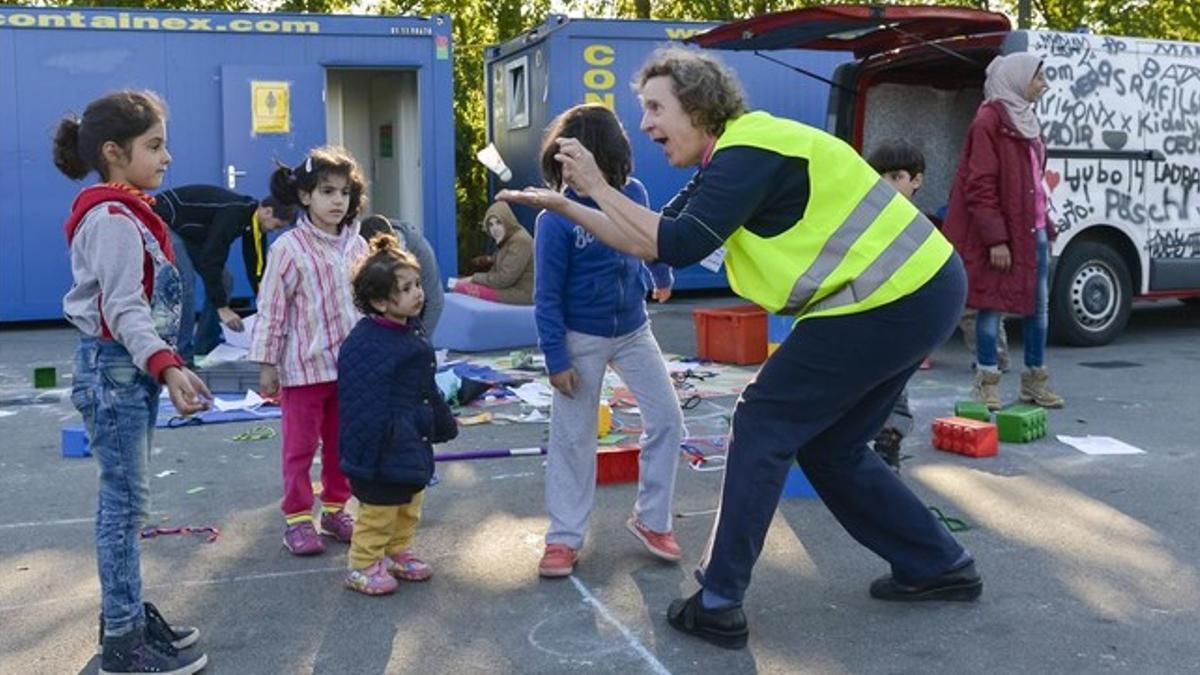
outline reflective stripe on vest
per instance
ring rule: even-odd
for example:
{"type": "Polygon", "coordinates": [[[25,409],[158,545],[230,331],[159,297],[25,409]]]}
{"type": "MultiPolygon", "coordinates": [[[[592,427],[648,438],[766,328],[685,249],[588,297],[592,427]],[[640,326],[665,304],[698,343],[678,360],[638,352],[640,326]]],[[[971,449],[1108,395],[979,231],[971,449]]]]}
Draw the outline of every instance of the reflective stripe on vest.
{"type": "MultiPolygon", "coordinates": [[[[853,304],[865,299],[875,292],[925,244],[933,230],[932,224],[924,217],[918,214],[875,260],[856,278],[848,284],[807,308],[801,307],[807,313],[813,313],[853,304]]],[[[818,264],[825,260],[824,251],[818,260],[818,264]]],[[[783,313],[801,313],[797,311],[783,313]]]]}

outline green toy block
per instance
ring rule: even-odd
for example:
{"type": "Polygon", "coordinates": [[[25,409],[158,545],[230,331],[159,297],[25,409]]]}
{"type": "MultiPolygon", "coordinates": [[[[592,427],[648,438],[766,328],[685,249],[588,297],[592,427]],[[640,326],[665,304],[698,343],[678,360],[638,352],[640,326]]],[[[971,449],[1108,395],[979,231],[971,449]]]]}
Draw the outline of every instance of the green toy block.
{"type": "Polygon", "coordinates": [[[55,367],[36,367],[33,372],[34,388],[53,388],[57,386],[57,375],[55,367]]]}
{"type": "Polygon", "coordinates": [[[991,413],[986,404],[981,402],[971,401],[959,401],[955,403],[955,416],[967,418],[985,422],[991,422],[991,413]]]}
{"type": "Polygon", "coordinates": [[[1025,443],[1044,437],[1047,433],[1047,415],[1045,409],[1031,405],[1013,405],[996,413],[996,422],[1001,442],[1025,443]]]}

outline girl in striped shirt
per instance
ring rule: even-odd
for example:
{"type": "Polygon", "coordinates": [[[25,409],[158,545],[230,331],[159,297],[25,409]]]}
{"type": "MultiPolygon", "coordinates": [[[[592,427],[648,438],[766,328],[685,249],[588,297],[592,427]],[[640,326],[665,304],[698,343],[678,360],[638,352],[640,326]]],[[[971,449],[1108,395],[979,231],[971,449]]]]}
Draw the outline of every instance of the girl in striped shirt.
{"type": "Polygon", "coordinates": [[[367,247],[355,218],[365,203],[365,182],[354,158],[341,147],[327,146],[313,149],[296,168],[280,166],[271,177],[271,194],[283,204],[300,206],[296,227],[282,235],[272,246],[258,299],[258,312],[249,359],[261,363],[260,387],[264,396],[278,393],[283,414],[282,433],[283,514],[286,522],[284,545],[294,555],[317,555],[325,550],[313,522],[314,496],[309,472],[319,443],[322,450],[320,529],[340,542],[350,542],[354,522],[343,508],[350,495],[349,482],[339,468],[338,433],[337,354],[343,341],[360,317],[353,303],[350,273],[357,262],[366,257],[367,247]]]}

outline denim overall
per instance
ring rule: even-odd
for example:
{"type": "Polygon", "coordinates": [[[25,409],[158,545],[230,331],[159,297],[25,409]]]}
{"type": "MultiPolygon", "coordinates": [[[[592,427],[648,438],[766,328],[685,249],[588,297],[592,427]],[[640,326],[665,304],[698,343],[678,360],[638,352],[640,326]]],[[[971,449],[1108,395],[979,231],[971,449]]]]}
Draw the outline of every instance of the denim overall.
{"type": "MultiPolygon", "coordinates": [[[[102,607],[106,636],[118,636],[140,627],[144,622],[141,592],[139,533],[150,511],[147,465],[161,387],[150,375],[138,369],[125,347],[114,340],[83,336],[76,354],[72,401],[83,416],[91,451],[99,461],[99,500],[96,522],[97,559],[102,592],[102,607]]],[[[173,347],[180,323],[181,281],[179,273],[146,225],[135,219],[154,268],[153,296],[149,303],[157,334],[173,347]]]]}

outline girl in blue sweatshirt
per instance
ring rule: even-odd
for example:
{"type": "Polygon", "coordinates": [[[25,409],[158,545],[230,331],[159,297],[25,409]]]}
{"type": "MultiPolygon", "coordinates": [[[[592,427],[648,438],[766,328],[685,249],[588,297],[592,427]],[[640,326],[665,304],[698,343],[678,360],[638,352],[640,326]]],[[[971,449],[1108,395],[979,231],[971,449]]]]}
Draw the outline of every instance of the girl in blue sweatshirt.
{"type": "MultiPolygon", "coordinates": [[[[600,393],[606,368],[612,366],[637,400],[643,418],[638,497],[626,526],[654,556],[676,562],[682,554],[672,532],[671,507],[682,429],[682,414],[658,345],[650,329],[645,303],[648,271],[641,260],[606,246],[577,224],[557,213],[544,211],[538,215],[535,238],[535,311],[539,340],[554,391],[544,495],[550,523],[539,573],[546,578],[571,575],[586,534],[596,485],[597,418],[600,393]]],[[[596,207],[589,198],[566,187],[557,155],[557,138],[576,138],[591,151],[609,183],[643,205],[648,202],[645,186],[630,176],[632,163],[629,141],[615,114],[599,104],[583,104],[565,111],[552,123],[543,142],[541,160],[544,181],[581,205],[596,207]]],[[[664,300],[673,280],[668,266],[654,265],[655,297],[664,300]]]]}

